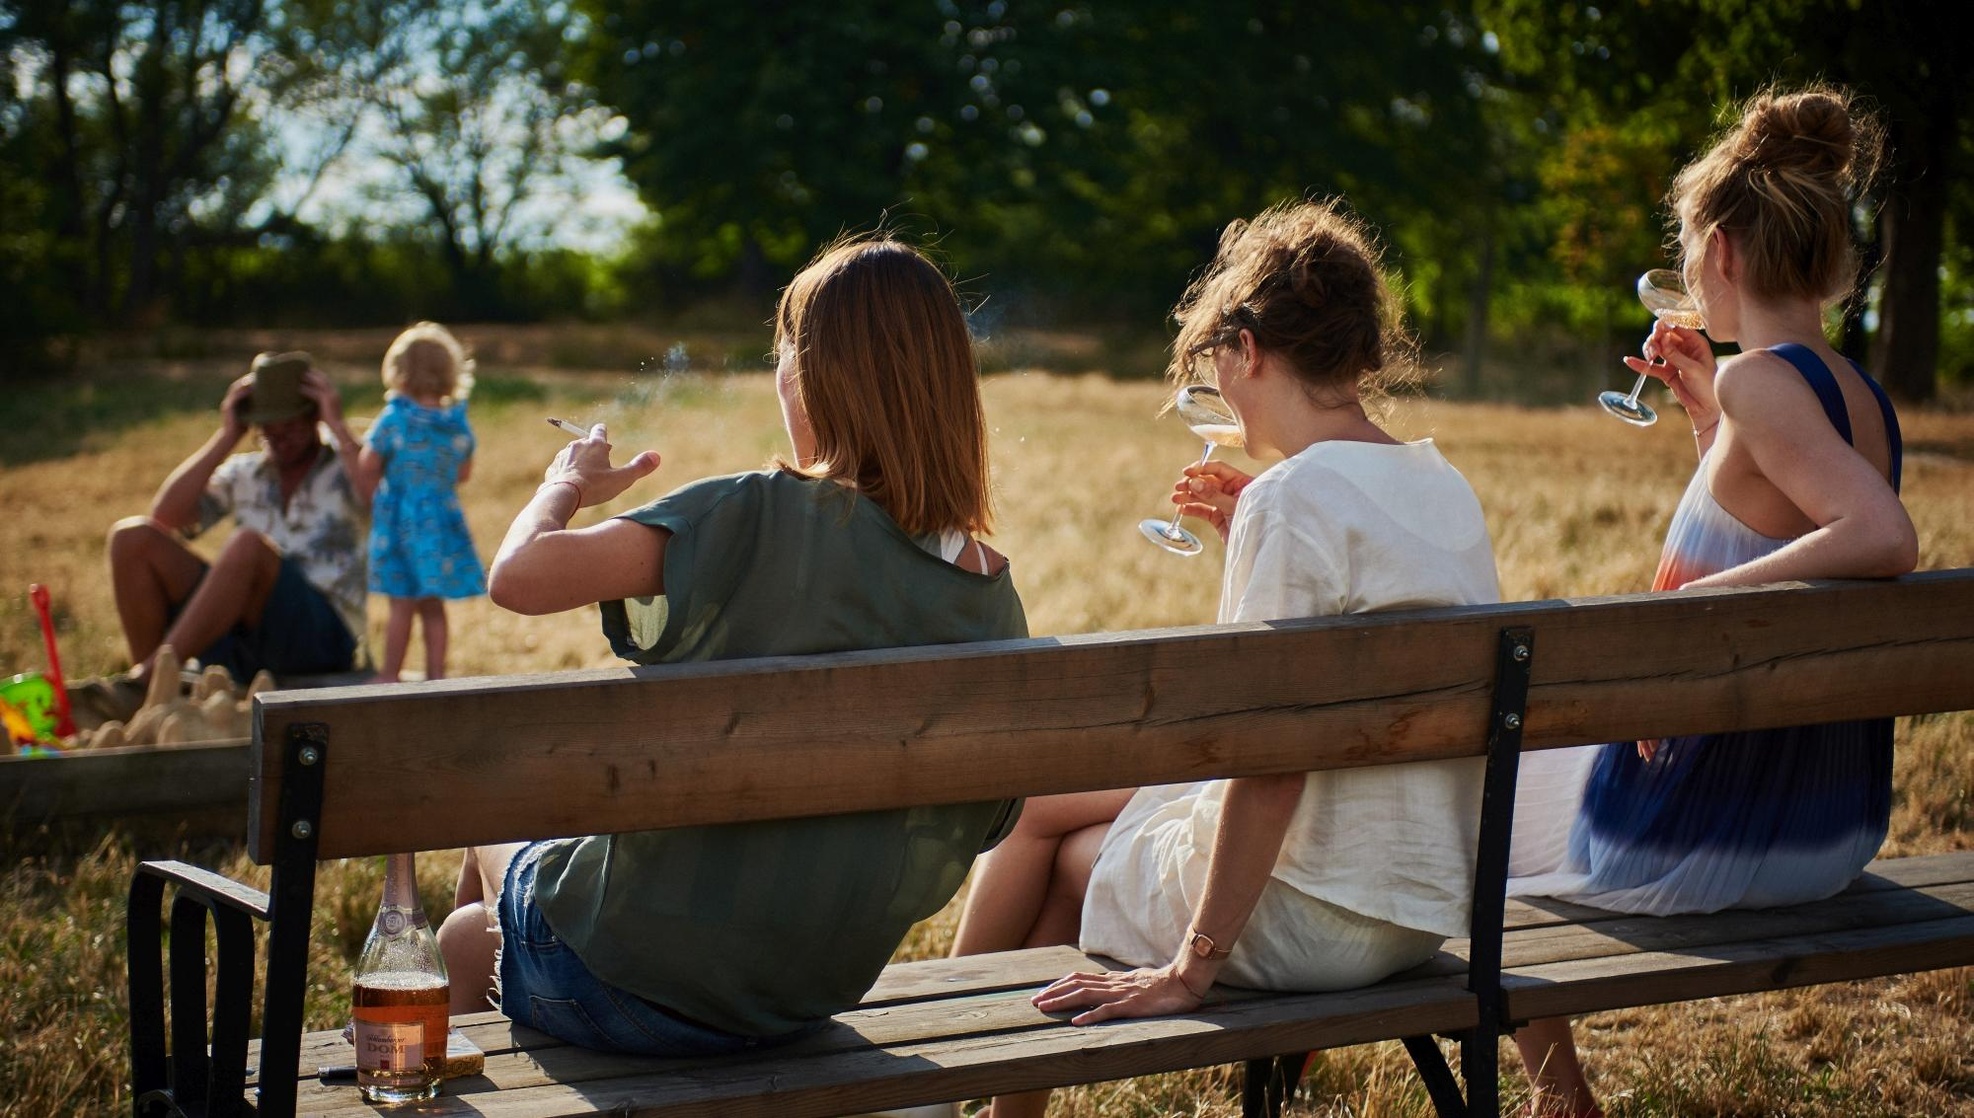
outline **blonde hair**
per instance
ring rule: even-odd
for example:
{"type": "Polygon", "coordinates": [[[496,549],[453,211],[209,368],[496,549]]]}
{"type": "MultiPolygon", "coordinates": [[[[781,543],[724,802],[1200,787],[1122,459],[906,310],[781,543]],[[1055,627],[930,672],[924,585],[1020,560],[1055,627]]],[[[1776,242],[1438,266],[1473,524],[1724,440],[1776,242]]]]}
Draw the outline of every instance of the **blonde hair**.
{"type": "Polygon", "coordinates": [[[1679,172],[1668,198],[1681,230],[1680,260],[1690,286],[1702,273],[1708,244],[1717,228],[1732,236],[1744,261],[1748,287],[1757,297],[1832,300],[1847,295],[1856,282],[1858,264],[1851,221],[1851,203],[1869,187],[1883,157],[1882,125],[1850,92],[1836,86],[1816,85],[1792,93],[1767,88],[1745,103],[1739,117],[1703,156],[1679,172]]]}
{"type": "Polygon", "coordinates": [[[469,395],[474,382],[474,362],[460,342],[442,325],[424,320],[403,331],[392,343],[383,358],[381,373],[387,396],[408,395],[414,398],[436,396],[444,400],[464,400],[469,395]]]}
{"type": "Polygon", "coordinates": [[[1282,356],[1308,390],[1321,391],[1353,387],[1362,394],[1386,393],[1413,379],[1412,343],[1403,330],[1400,303],[1381,271],[1382,252],[1374,234],[1336,199],[1278,204],[1249,221],[1235,220],[1224,231],[1214,258],[1189,286],[1171,313],[1179,325],[1167,374],[1178,383],[1201,379],[1201,359],[1213,348],[1232,343],[1242,328],[1251,331],[1260,349],[1282,356]]]}
{"type": "Polygon", "coordinates": [[[783,291],[776,313],[776,351],[791,354],[794,391],[813,431],[817,458],[806,469],[781,462],[783,468],[851,484],[885,510],[904,532],[914,536],[954,529],[984,534],[992,523],[987,471],[987,437],[974,348],[956,293],[945,275],[917,249],[883,236],[841,239],[825,248],[783,291]]]}

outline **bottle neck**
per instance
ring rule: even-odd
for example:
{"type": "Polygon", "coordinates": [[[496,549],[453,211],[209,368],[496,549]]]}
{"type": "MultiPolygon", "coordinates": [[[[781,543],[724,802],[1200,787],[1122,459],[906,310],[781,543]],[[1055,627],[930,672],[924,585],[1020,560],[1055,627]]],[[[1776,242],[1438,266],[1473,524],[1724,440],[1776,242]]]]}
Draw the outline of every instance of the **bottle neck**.
{"type": "Polygon", "coordinates": [[[387,855],[383,895],[380,907],[384,909],[396,909],[416,918],[414,922],[423,923],[423,912],[417,889],[414,864],[414,854],[407,852],[387,855]]]}

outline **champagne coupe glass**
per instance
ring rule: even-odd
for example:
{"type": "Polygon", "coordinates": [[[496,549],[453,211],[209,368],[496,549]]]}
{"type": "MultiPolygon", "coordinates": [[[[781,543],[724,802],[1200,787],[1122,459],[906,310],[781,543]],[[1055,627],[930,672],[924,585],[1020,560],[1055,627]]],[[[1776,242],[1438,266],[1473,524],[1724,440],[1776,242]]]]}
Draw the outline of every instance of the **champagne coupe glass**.
{"type": "MultiPolygon", "coordinates": [[[[1195,434],[1205,440],[1205,450],[1199,461],[1202,465],[1209,460],[1217,446],[1238,447],[1243,445],[1242,433],[1237,421],[1218,388],[1202,385],[1187,385],[1178,391],[1175,401],[1175,410],[1195,434]]],[[[1139,529],[1151,542],[1175,554],[1186,556],[1199,554],[1204,548],[1199,538],[1179,525],[1182,514],[1175,512],[1169,521],[1163,518],[1146,518],[1139,523],[1139,529]]]]}
{"type": "MultiPolygon", "coordinates": [[[[1688,291],[1681,273],[1670,269],[1653,269],[1642,274],[1637,281],[1636,290],[1641,303],[1659,319],[1675,326],[1701,330],[1704,324],[1696,302],[1688,291]]],[[[1640,373],[1629,394],[1612,390],[1601,393],[1598,398],[1600,405],[1614,416],[1638,426],[1649,426],[1656,422],[1657,416],[1653,409],[1638,399],[1648,379],[1647,374],[1640,373]]]]}

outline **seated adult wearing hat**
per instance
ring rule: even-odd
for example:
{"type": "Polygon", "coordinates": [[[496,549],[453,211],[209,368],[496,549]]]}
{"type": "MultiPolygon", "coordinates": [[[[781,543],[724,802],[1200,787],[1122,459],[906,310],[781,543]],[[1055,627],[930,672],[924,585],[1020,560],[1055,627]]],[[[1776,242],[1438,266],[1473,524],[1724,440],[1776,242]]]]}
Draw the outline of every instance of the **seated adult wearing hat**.
{"type": "Polygon", "coordinates": [[[370,488],[357,484],[360,444],[345,423],[337,390],[305,352],[257,355],[250,372],[231,385],[220,406],[221,425],[202,447],[173,470],[153,497],[149,515],[119,520],[109,534],[108,555],[117,608],[134,667],[95,705],[135,707],[159,646],[167,643],[181,656],[223,666],[242,683],[264,668],[277,677],[351,670],[364,629],[366,525],[370,488]],[[238,527],[209,564],[184,544],[229,514],[238,527]],[[249,427],[258,429],[262,450],[236,456],[231,453],[249,427]],[[335,445],[324,444],[317,426],[326,429],[335,445]]]}

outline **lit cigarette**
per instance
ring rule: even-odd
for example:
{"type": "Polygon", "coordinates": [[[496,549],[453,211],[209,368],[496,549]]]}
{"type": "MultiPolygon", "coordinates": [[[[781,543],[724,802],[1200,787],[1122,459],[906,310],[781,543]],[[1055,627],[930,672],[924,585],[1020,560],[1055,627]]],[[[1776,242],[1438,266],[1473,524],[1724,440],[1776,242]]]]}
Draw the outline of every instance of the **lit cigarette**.
{"type": "Polygon", "coordinates": [[[587,438],[591,434],[590,430],[568,421],[553,417],[547,417],[547,423],[577,438],[587,438]]]}

